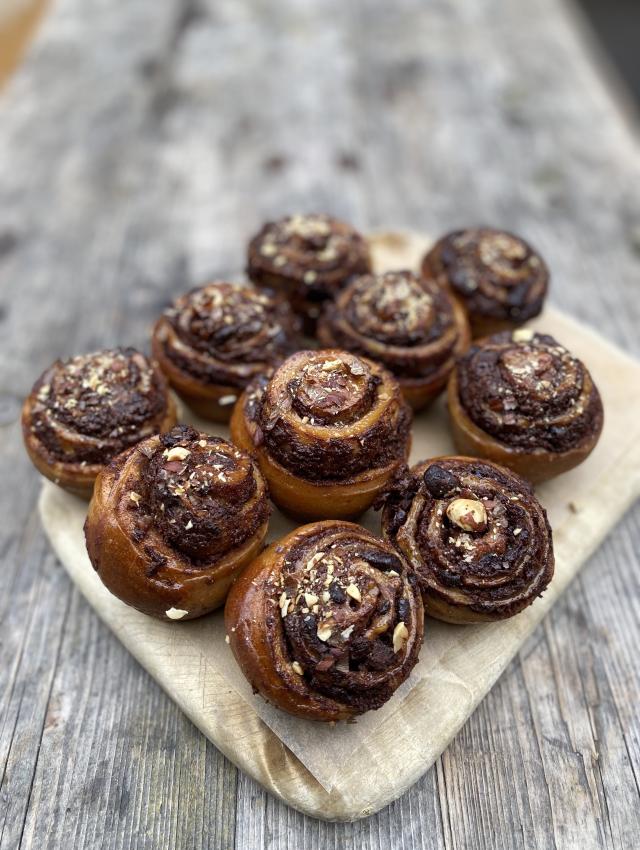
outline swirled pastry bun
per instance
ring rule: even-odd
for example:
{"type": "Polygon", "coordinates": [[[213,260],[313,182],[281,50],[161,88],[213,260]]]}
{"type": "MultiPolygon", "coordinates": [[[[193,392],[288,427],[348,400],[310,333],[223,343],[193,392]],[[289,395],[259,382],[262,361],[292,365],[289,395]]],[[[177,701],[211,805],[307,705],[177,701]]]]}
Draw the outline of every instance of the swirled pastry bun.
{"type": "Polygon", "coordinates": [[[387,496],[383,507],[382,522],[384,535],[414,571],[422,594],[426,612],[439,619],[454,623],[473,623],[505,619],[522,611],[541,595],[553,577],[554,561],[551,530],[545,512],[527,482],[511,471],[481,459],[453,456],[431,459],[418,464],[397,480],[387,496]]]}
{"type": "Polygon", "coordinates": [[[371,266],[368,245],[362,235],[348,224],[326,215],[312,214],[288,216],[279,220],[266,223],[249,243],[247,274],[256,285],[272,288],[285,294],[289,299],[294,310],[304,318],[306,331],[312,334],[323,302],[336,295],[352,276],[370,272],[371,266]]]}
{"type": "Polygon", "coordinates": [[[426,255],[422,265],[423,275],[448,288],[464,307],[468,314],[473,336],[478,337],[519,326],[540,313],[548,290],[549,272],[544,260],[525,240],[511,233],[491,228],[470,228],[450,233],[440,239],[426,255]]]}
{"type": "Polygon", "coordinates": [[[594,448],[602,432],[604,417],[600,394],[586,366],[549,335],[522,328],[511,332],[505,332],[477,341],[460,360],[450,379],[448,390],[448,403],[454,442],[459,452],[485,457],[511,468],[532,482],[540,482],[566,471],[584,461],[594,448]]]}
{"type": "Polygon", "coordinates": [[[283,510],[295,516],[309,519],[354,517],[366,510],[406,460],[410,446],[411,410],[404,400],[398,382],[378,364],[345,351],[331,349],[299,352],[286,359],[269,380],[263,379],[251,385],[235,407],[231,422],[232,440],[244,450],[253,452],[268,483],[272,499],[283,510]]]}
{"type": "Polygon", "coordinates": [[[449,292],[432,281],[421,278],[409,271],[396,271],[375,275],[366,275],[355,278],[337,296],[334,302],[328,302],[318,324],[317,335],[321,345],[343,348],[381,363],[396,377],[406,399],[416,411],[425,407],[443,390],[456,360],[470,344],[470,333],[465,311],[449,292]]]}
{"type": "Polygon", "coordinates": [[[423,609],[415,578],[391,546],[356,524],[338,521],[323,521],[298,528],[258,557],[234,584],[225,607],[225,624],[233,654],[252,687],[277,708],[307,719],[322,721],[344,720],[382,706],[408,676],[417,661],[423,638],[423,609]]]}
{"type": "Polygon", "coordinates": [[[98,477],[84,529],[90,559],[104,585],[122,601],[151,616],[167,620],[185,620],[199,617],[222,605],[234,577],[262,551],[270,511],[265,483],[254,460],[224,439],[198,432],[186,426],[177,426],[167,434],[153,436],[118,456],[98,477]]]}
{"type": "Polygon", "coordinates": [[[176,423],[176,410],[165,380],[157,366],[141,353],[133,348],[114,348],[77,356],[64,361],[58,360],[40,376],[23,405],[22,418],[23,437],[30,459],[43,475],[74,494],[90,498],[97,475],[120,452],[154,433],[169,430],[176,423]]]}
{"type": "Polygon", "coordinates": [[[228,422],[236,400],[251,380],[269,371],[299,347],[298,341],[299,323],[284,300],[274,294],[250,286],[217,281],[181,296],[166,310],[155,326],[152,342],[154,356],[176,392],[198,415],[216,422],[228,422]]]}

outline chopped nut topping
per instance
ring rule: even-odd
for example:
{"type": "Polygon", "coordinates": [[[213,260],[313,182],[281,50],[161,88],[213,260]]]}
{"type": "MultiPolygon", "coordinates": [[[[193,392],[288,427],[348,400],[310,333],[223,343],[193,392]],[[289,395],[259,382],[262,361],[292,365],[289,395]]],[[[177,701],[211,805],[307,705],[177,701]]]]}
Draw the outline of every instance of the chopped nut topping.
{"type": "Polygon", "coordinates": [[[179,609],[172,607],[165,612],[168,619],[174,620],[178,620],[188,615],[189,612],[187,610],[179,609]]]}
{"type": "Polygon", "coordinates": [[[486,509],[483,503],[475,499],[458,498],[450,502],[446,510],[446,514],[450,521],[457,526],[462,529],[469,532],[476,532],[485,531],[487,524],[487,514],[486,509]]]}
{"type": "Polygon", "coordinates": [[[262,246],[260,250],[261,254],[268,257],[273,256],[277,253],[277,246],[273,243],[266,242],[262,246]]]}
{"type": "Polygon", "coordinates": [[[228,634],[226,635],[225,636],[225,643],[228,644],[230,643],[230,638],[228,634]]]}
{"type": "Polygon", "coordinates": [[[130,500],[137,504],[140,502],[142,497],[138,493],[134,491],[130,491],[129,496],[130,500]]]}
{"type": "Polygon", "coordinates": [[[409,637],[409,633],[405,623],[401,621],[395,627],[393,635],[393,645],[394,653],[396,653],[403,649],[409,637]]]}
{"type": "Polygon", "coordinates": [[[166,452],[166,457],[168,461],[183,460],[190,455],[190,451],[183,447],[179,446],[175,446],[166,452]]]}
{"type": "Polygon", "coordinates": [[[279,605],[281,612],[282,619],[283,617],[284,619],[287,615],[291,601],[292,600],[288,597],[284,591],[279,598],[279,605]]]}
{"type": "Polygon", "coordinates": [[[305,604],[309,607],[313,607],[318,601],[318,596],[312,593],[304,593],[305,604]]]}
{"type": "Polygon", "coordinates": [[[232,394],[228,394],[219,398],[218,402],[220,406],[227,406],[231,405],[235,403],[237,399],[237,395],[232,394]]]}
{"type": "Polygon", "coordinates": [[[334,359],[332,360],[328,360],[323,363],[321,367],[322,371],[329,371],[341,366],[343,362],[339,359],[334,359]]]}
{"type": "Polygon", "coordinates": [[[187,524],[185,526],[185,530],[190,530],[192,527],[193,529],[193,523],[190,519],[187,524]]]}
{"type": "Polygon", "coordinates": [[[307,561],[306,565],[306,569],[308,570],[312,569],[315,565],[321,561],[325,554],[325,552],[317,552],[307,561]]]}
{"type": "Polygon", "coordinates": [[[349,584],[346,588],[346,592],[350,597],[359,602],[361,602],[361,594],[359,589],[357,585],[353,584],[349,584]]]}
{"type": "Polygon", "coordinates": [[[522,529],[520,528],[515,528],[513,532],[514,536],[517,536],[521,533],[522,529]]]}
{"type": "Polygon", "coordinates": [[[332,633],[332,629],[325,625],[319,625],[317,631],[317,636],[321,641],[325,642],[331,637],[332,633]]]}
{"type": "Polygon", "coordinates": [[[308,270],[304,275],[303,279],[306,284],[310,284],[314,282],[317,278],[317,273],[312,270],[308,270]]]}
{"type": "Polygon", "coordinates": [[[207,445],[207,441],[203,439],[202,439],[198,441],[198,445],[203,448],[205,448],[207,445]]]}
{"type": "Polygon", "coordinates": [[[399,577],[400,574],[397,571],[393,570],[389,570],[387,573],[388,576],[399,577]]]}
{"type": "Polygon", "coordinates": [[[342,638],[346,640],[350,637],[355,627],[354,623],[341,632],[341,634],[342,638]]]}
{"type": "Polygon", "coordinates": [[[291,666],[295,673],[299,675],[303,675],[304,671],[301,665],[298,661],[294,661],[291,666]]]}

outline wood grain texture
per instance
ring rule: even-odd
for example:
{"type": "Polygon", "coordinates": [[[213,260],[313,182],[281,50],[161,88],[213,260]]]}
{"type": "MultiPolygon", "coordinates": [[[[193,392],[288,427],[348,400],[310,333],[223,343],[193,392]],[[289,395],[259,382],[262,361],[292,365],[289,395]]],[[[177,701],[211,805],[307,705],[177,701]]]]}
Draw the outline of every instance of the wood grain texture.
{"type": "Polygon", "coordinates": [[[387,810],[359,824],[337,825],[308,820],[270,797],[221,757],[144,674],[77,596],[46,547],[34,513],[38,482],[21,450],[17,424],[20,402],[38,372],[55,357],[114,342],[145,345],[151,319],[168,298],[211,273],[230,274],[241,269],[245,239],[263,218],[294,209],[326,209],[369,229],[392,226],[436,233],[461,223],[489,222],[522,231],[545,254],[554,273],[552,300],[639,355],[640,161],[636,143],[589,60],[570,17],[559,0],[447,0],[382,2],[219,0],[142,0],[117,7],[105,0],[57,0],[23,66],[0,97],[0,394],[3,591],[0,597],[0,847],[245,848],[632,848],[640,831],[638,682],[640,513],[636,507],[608,540],[431,772],[387,810]]]}

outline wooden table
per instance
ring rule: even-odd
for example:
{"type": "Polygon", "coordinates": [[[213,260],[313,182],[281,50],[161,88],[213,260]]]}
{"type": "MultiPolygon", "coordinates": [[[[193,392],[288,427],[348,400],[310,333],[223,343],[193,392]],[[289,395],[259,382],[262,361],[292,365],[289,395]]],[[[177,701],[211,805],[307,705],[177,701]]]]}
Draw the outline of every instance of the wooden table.
{"type": "Polygon", "coordinates": [[[637,848],[640,831],[639,592],[640,509],[629,513],[440,760],[404,797],[376,816],[352,825],[333,825],[305,818],[267,795],[216,751],[127,654],[74,589],[46,545],[35,510],[39,481],[22,452],[18,423],[20,404],[35,377],[53,358],[115,343],[145,345],[151,320],[170,297],[208,276],[239,273],[246,239],[264,218],[293,210],[328,210],[367,229],[395,227],[438,233],[461,223],[488,222],[521,231],[544,253],[553,269],[553,301],[640,355],[640,159],[628,117],[608,86],[574,12],[558,0],[362,0],[281,0],[143,0],[122,4],[98,0],[57,0],[23,66],[0,97],[0,418],[2,592],[0,596],[0,848],[330,848],[637,848]]]}

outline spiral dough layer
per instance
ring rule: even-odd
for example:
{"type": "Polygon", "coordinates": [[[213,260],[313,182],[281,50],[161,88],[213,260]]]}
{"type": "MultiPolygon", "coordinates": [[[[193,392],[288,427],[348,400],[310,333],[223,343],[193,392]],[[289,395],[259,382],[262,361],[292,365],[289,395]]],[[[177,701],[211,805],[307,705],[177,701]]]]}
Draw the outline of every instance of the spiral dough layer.
{"type": "Polygon", "coordinates": [[[423,636],[423,610],[414,579],[391,547],[359,526],[347,522],[327,521],[303,526],[272,547],[247,570],[233,588],[225,610],[226,625],[234,655],[254,688],[269,701],[292,713],[318,720],[338,720],[381,707],[410,673],[417,660],[423,636]]]}
{"type": "Polygon", "coordinates": [[[417,464],[389,493],[383,511],[383,527],[385,535],[415,571],[428,613],[446,620],[463,622],[506,618],[522,610],[544,591],[553,576],[554,563],[551,530],[544,510],[525,481],[515,474],[490,462],[464,457],[445,457],[417,464]]]}

